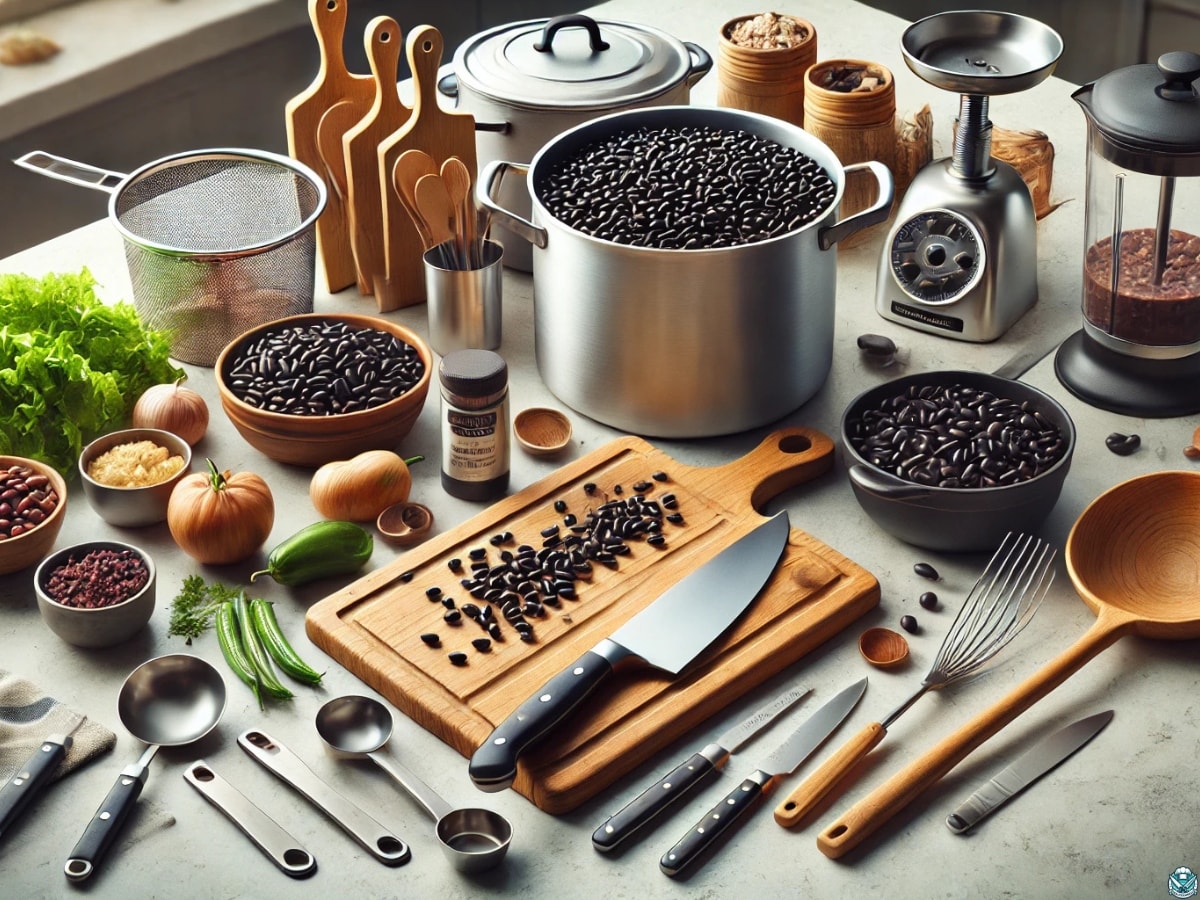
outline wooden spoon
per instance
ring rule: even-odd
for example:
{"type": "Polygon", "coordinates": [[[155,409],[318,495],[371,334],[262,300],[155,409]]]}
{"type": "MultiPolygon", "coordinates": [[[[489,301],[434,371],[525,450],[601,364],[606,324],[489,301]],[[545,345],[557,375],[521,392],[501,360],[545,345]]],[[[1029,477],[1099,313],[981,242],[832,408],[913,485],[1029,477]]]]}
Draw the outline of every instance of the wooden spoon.
{"type": "Polygon", "coordinates": [[[434,247],[452,240],[454,236],[454,224],[455,216],[449,193],[443,180],[438,174],[427,174],[418,179],[414,194],[416,206],[427,225],[434,247]]]}
{"type": "Polygon", "coordinates": [[[346,100],[333,104],[320,118],[317,128],[317,144],[320,157],[333,194],[345,203],[348,194],[347,175],[345,157],[343,150],[343,136],[360,121],[365,111],[354,102],[346,100]]]}
{"type": "Polygon", "coordinates": [[[454,214],[454,236],[459,268],[477,268],[475,248],[474,223],[474,206],[471,195],[472,185],[472,177],[464,162],[456,156],[451,156],[444,161],[441,167],[441,174],[450,198],[454,214]]]}
{"type": "Polygon", "coordinates": [[[403,152],[397,159],[392,170],[393,184],[401,203],[412,218],[421,237],[422,243],[427,251],[437,244],[432,240],[428,226],[417,204],[416,197],[416,186],[419,179],[427,175],[437,175],[437,168],[431,157],[423,151],[414,149],[403,152]]]}

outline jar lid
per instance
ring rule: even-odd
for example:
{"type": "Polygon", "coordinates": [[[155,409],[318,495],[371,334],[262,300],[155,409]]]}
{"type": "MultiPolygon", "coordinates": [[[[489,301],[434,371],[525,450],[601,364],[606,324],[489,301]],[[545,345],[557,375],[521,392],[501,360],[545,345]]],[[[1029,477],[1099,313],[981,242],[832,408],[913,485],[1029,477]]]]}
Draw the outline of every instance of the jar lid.
{"type": "Polygon", "coordinates": [[[1195,83],[1200,76],[1200,54],[1189,51],[1173,51],[1160,56],[1155,64],[1142,64],[1119,69],[1077,90],[1073,96],[1087,111],[1091,120],[1123,164],[1155,174],[1195,174],[1194,168],[1200,161],[1200,98],[1195,83]]]}
{"type": "Polygon", "coordinates": [[[439,378],[442,385],[452,393],[472,397],[479,397],[500,393],[506,388],[508,375],[506,362],[500,355],[490,350],[464,349],[450,352],[443,357],[439,365],[439,378]]]}
{"type": "Polygon", "coordinates": [[[663,94],[686,78],[692,66],[689,50],[682,42],[650,26],[595,20],[580,14],[508,24],[475,35],[455,50],[454,72],[460,83],[479,94],[508,105],[536,109],[604,109],[633,103],[663,94]]]}

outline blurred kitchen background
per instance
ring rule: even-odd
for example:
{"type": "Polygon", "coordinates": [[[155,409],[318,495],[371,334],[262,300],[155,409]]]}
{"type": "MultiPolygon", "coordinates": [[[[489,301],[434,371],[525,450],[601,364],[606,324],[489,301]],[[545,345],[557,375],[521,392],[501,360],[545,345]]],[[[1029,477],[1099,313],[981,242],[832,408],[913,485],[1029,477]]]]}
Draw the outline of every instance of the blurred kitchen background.
{"type": "MultiPolygon", "coordinates": [[[[53,59],[30,66],[0,66],[0,161],[37,149],[124,173],[172,152],[218,146],[247,146],[287,152],[282,111],[286,102],[313,80],[319,59],[304,0],[0,0],[0,33],[25,26],[53,39],[64,48],[53,59]]],[[[997,0],[974,5],[936,0],[869,0],[870,4],[911,21],[939,11],[967,8],[994,8],[1039,18],[1063,34],[1065,49],[1055,75],[1081,84],[1122,66],[1153,59],[1166,50],[1200,48],[1200,0],[997,0]]],[[[444,33],[447,63],[461,41],[492,26],[572,12],[582,5],[563,0],[351,0],[345,54],[351,71],[369,72],[360,36],[375,15],[391,15],[404,27],[427,21],[444,33]]],[[[40,178],[13,165],[0,164],[0,256],[10,254],[107,215],[108,195],[40,178]]],[[[789,2],[771,9],[804,16],[803,3],[789,2]]]]}

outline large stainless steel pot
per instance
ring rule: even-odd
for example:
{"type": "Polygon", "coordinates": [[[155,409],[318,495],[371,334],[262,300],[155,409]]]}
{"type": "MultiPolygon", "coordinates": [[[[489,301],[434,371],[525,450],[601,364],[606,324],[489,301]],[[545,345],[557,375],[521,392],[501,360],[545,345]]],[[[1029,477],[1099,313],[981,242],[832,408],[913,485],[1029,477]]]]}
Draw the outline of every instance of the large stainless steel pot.
{"type": "Polygon", "coordinates": [[[823,384],[832,363],[836,277],[836,241],[886,218],[894,190],[890,171],[877,161],[844,168],[827,145],[795,126],[773,118],[739,110],[675,106],[621,112],[591,120],[556,137],[536,154],[529,166],[500,160],[485,167],[478,186],[479,200],[497,219],[533,243],[535,349],[539,371],[547,387],[569,407],[614,427],[642,435],[684,438],[734,433],[774,421],[806,402],[823,384]],[[822,166],[836,185],[836,197],[827,211],[797,230],[762,242],[715,249],[669,250],[629,246],[590,237],[553,217],[538,194],[542,174],[598,138],[642,127],[709,126],[747,131],[799,150],[822,166]],[[846,171],[868,169],[878,181],[878,198],[870,208],[838,222],[846,171]],[[526,172],[533,211],[530,221],[499,205],[491,191],[509,169],[526,172]]]}
{"type": "MultiPolygon", "coordinates": [[[[480,168],[495,160],[527,161],[554,136],[597,116],[626,109],[689,103],[690,88],[712,68],[711,56],[698,45],[680,40],[646,25],[599,20],[581,14],[507,24],[479,33],[463,43],[454,54],[452,77],[442,79],[439,86],[444,94],[457,94],[457,110],[472,113],[477,123],[477,156],[480,168]]],[[[532,271],[530,245],[499,228],[493,237],[504,246],[504,265],[520,271],[532,271]]],[[[532,213],[523,179],[511,178],[500,188],[499,199],[506,207],[526,217],[532,213]]]]}

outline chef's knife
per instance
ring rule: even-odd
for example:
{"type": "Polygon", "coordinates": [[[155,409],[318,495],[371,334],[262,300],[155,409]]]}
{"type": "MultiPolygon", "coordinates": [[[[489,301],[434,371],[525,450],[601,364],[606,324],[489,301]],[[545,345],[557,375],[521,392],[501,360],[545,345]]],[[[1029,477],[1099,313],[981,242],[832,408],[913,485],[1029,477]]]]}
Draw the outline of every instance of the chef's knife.
{"type": "Polygon", "coordinates": [[[808,688],[795,687],[783,693],[744,720],[729,729],[640,794],[596,829],[592,838],[594,848],[601,852],[611,851],[669,807],[688,795],[710,775],[724,768],[730,756],[748,741],[773,722],[776,717],[810,692],[808,688]]]}
{"type": "Polygon", "coordinates": [[[787,543],[790,522],[783,510],[719,552],[714,558],[689,573],[610,636],[599,643],[548,682],[500,723],[473,755],[467,768],[474,784],[484,791],[497,791],[509,787],[515,779],[518,755],[569,714],[620,664],[637,660],[675,676],[724,632],[750,604],[769,579],[787,543]]]}
{"type": "Polygon", "coordinates": [[[982,786],[947,818],[947,826],[955,833],[962,834],[1023,790],[1051,771],[1092,740],[1113,718],[1113,710],[1107,710],[1068,725],[1043,739],[982,786]]]}
{"type": "Polygon", "coordinates": [[[35,795],[48,781],[68,752],[72,744],[72,736],[82,724],[85,717],[77,716],[69,732],[51,734],[42,742],[22,768],[9,779],[0,790],[0,836],[15,821],[35,795]]]}
{"type": "Polygon", "coordinates": [[[868,682],[865,678],[843,690],[814,714],[787,739],[744,780],[716,805],[660,859],[660,868],[666,875],[674,877],[693,865],[723,835],[746,816],[773,787],[778,779],[795,771],[821,743],[827,739],[853,709],[865,691],[868,682]]]}

